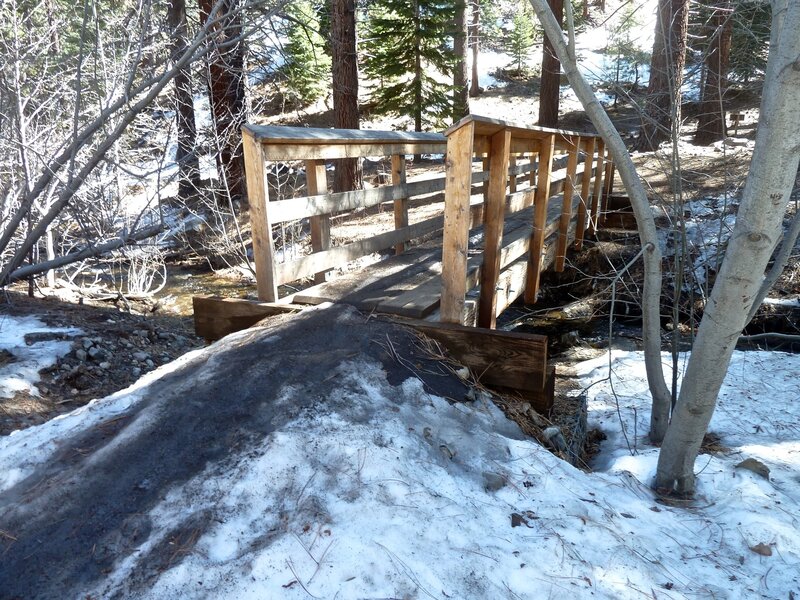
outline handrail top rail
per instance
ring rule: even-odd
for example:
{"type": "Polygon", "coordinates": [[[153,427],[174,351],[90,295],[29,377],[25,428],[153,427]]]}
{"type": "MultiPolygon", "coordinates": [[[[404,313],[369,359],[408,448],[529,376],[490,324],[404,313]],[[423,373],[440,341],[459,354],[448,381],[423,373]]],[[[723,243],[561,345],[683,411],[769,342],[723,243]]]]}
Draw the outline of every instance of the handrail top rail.
{"type": "Polygon", "coordinates": [[[475,135],[482,136],[490,136],[502,130],[507,129],[511,131],[512,137],[520,139],[540,140],[554,134],[562,138],[571,138],[578,137],[587,138],[592,137],[597,138],[601,137],[598,133],[583,132],[525,125],[477,115],[467,115],[446,130],[444,134],[448,137],[457,130],[470,123],[475,123],[475,135]]]}
{"type": "Polygon", "coordinates": [[[242,128],[243,132],[249,134],[257,141],[263,144],[277,145],[284,144],[292,145],[301,144],[322,144],[326,145],[341,144],[377,145],[402,143],[407,144],[419,143],[424,144],[440,143],[443,147],[446,143],[446,137],[440,133],[351,129],[316,128],[287,126],[245,124],[242,128]]]}

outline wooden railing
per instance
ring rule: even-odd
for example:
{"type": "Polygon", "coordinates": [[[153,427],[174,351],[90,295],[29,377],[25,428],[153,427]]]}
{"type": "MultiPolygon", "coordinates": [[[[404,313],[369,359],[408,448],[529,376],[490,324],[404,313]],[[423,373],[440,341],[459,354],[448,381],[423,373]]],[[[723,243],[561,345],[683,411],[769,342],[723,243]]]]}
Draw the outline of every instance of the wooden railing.
{"type": "Polygon", "coordinates": [[[554,260],[556,270],[563,270],[570,239],[579,248],[585,235],[594,233],[604,209],[603,203],[613,184],[613,164],[608,159],[602,139],[590,134],[539,128],[526,128],[478,117],[467,117],[443,134],[320,129],[249,125],[242,128],[259,300],[277,302],[279,285],[310,277],[321,284],[328,271],[366,255],[390,249],[401,254],[410,242],[443,230],[441,320],[449,322],[475,322],[465,316],[466,293],[480,285],[477,324],[493,328],[496,316],[523,292],[528,303],[536,300],[545,239],[557,234],[557,243],[546,245],[546,255],[554,260]],[[391,183],[370,189],[328,194],[326,160],[360,157],[391,157],[391,183]],[[395,228],[336,247],[331,244],[331,216],[341,212],[367,208],[392,202],[395,228]],[[269,201],[266,164],[270,161],[305,161],[307,196],[269,201]],[[277,261],[273,225],[305,219],[310,220],[312,253],[285,262],[277,261]],[[419,181],[407,181],[406,154],[446,154],[444,173],[419,181]],[[445,203],[438,213],[409,224],[409,202],[441,202],[445,203]],[[527,229],[517,229],[503,239],[504,219],[533,206],[527,229]],[[484,252],[469,256],[468,242],[471,229],[483,225],[484,252]],[[559,218],[547,218],[550,198],[562,193],[565,198],[580,200],[564,202],[559,218]]]}
{"type": "Polygon", "coordinates": [[[571,229],[574,224],[574,243],[579,249],[587,231],[594,234],[604,210],[603,201],[613,188],[614,167],[601,138],[590,134],[541,128],[527,128],[481,117],[467,116],[447,131],[445,213],[440,321],[458,323],[472,320],[467,317],[466,294],[475,284],[480,283],[477,324],[483,327],[494,328],[497,315],[520,295],[524,294],[526,303],[536,302],[546,241],[552,230],[548,225],[549,199],[563,192],[562,212],[557,220],[557,243],[548,245],[547,252],[554,255],[555,270],[563,271],[571,229]],[[488,174],[484,195],[484,246],[482,256],[469,258],[470,204],[474,157],[481,157],[488,174]],[[504,241],[503,230],[507,216],[533,205],[533,223],[529,231],[522,230],[504,241]],[[512,168],[521,161],[528,161],[530,177],[524,190],[518,190],[520,183],[512,168]],[[554,157],[558,153],[567,153],[566,170],[556,177],[554,157]],[[579,198],[575,215],[573,210],[576,193],[579,198]]]}
{"type": "Polygon", "coordinates": [[[394,247],[400,253],[407,242],[443,228],[443,217],[439,216],[409,225],[408,206],[410,198],[444,191],[444,178],[412,182],[406,182],[406,154],[443,154],[446,148],[446,136],[434,133],[387,132],[363,130],[340,130],[246,125],[242,130],[253,236],[253,247],[259,299],[271,302],[278,300],[277,286],[313,275],[317,283],[324,281],[326,271],[371,253],[394,247]],[[371,189],[328,194],[325,162],[335,158],[392,157],[392,184],[371,189]],[[341,246],[331,247],[330,217],[337,212],[371,207],[390,201],[394,204],[395,229],[341,246]],[[270,201],[265,168],[266,161],[292,161],[305,160],[308,197],[270,201]],[[287,262],[277,262],[272,226],[284,222],[307,218],[311,221],[312,254],[287,262]]]}

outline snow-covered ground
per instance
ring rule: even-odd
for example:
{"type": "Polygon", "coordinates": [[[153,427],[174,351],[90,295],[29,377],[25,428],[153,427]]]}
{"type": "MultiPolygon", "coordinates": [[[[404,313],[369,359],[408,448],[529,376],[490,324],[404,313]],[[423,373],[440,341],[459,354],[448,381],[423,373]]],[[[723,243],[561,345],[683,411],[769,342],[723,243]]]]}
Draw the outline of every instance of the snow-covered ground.
{"type": "MultiPolygon", "coordinates": [[[[282,427],[168,491],[148,516],[153,528],[133,553],[118,561],[99,588],[85,590],[92,597],[106,597],[126,589],[146,556],[192,514],[211,514],[210,523],[190,550],[175,549],[174,559],[138,597],[159,598],[732,598],[792,598],[800,593],[800,401],[800,356],[765,352],[735,353],[711,428],[727,451],[698,458],[698,498],[684,506],[661,502],[649,487],[659,452],[645,441],[649,408],[641,354],[615,351],[609,356],[579,364],[580,385],[588,390],[590,424],[608,435],[595,473],[580,472],[526,438],[492,403],[454,404],[425,392],[415,377],[392,386],[378,362],[368,357],[345,358],[338,368],[339,389],[310,410],[301,410],[282,427]],[[770,468],[769,479],[736,465],[750,457],[770,468]]],[[[180,368],[175,362],[152,373],[135,386],[59,419],[0,439],[0,471],[15,482],[38,463],[45,463],[66,436],[121,414],[148,393],[148,384],[180,368]]],[[[282,406],[296,406],[298,390],[285,388],[280,395],[282,406]]]]}
{"type": "Polygon", "coordinates": [[[0,315],[0,400],[12,397],[15,393],[22,392],[38,395],[36,384],[39,380],[39,372],[55,364],[59,358],[67,354],[70,350],[72,343],[69,339],[54,339],[60,337],[67,338],[79,335],[82,330],[75,328],[52,328],[33,316],[17,317],[7,315],[0,315]],[[26,336],[33,336],[37,334],[47,334],[39,339],[29,338],[26,342],[26,336]]]}

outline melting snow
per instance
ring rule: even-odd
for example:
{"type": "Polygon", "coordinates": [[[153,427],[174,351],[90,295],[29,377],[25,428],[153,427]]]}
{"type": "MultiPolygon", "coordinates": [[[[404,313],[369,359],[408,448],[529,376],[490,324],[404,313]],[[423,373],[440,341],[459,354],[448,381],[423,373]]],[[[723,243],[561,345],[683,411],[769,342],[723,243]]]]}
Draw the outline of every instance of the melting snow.
{"type": "MultiPolygon", "coordinates": [[[[314,410],[301,414],[256,445],[207,468],[203,474],[168,491],[151,513],[153,532],[134,553],[119,561],[100,589],[86,591],[96,598],[124,591],[142,557],[191,515],[208,514],[210,523],[190,550],[180,554],[143,595],[150,598],[553,598],[785,598],[800,592],[799,480],[800,447],[799,356],[770,352],[735,352],[711,427],[728,451],[698,458],[699,498],[689,507],[661,504],[650,489],[659,450],[647,444],[648,395],[641,353],[615,352],[609,357],[579,364],[580,384],[587,389],[590,421],[609,435],[595,473],[580,472],[527,439],[491,403],[453,404],[427,393],[414,377],[392,387],[377,362],[362,358],[340,364],[341,389],[314,410]],[[771,469],[770,480],[734,466],[746,458],[758,459],[771,469]]],[[[0,439],[0,467],[6,488],[48,458],[63,439],[135,404],[146,394],[148,384],[179,367],[203,349],[149,374],[130,388],[43,425],[0,439]]],[[[3,340],[19,340],[26,327],[41,327],[35,320],[7,321],[3,340]]],[[[282,402],[293,403],[294,389],[284,389],[282,402]]],[[[677,368],[683,370],[688,357],[682,354],[677,368]]],[[[141,589],[127,595],[142,597],[141,589]]]]}

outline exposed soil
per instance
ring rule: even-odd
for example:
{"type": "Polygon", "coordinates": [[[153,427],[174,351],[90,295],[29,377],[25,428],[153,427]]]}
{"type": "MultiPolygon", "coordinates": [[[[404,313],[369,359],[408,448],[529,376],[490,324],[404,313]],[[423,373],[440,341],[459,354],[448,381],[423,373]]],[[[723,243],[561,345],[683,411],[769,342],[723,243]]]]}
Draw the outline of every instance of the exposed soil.
{"type": "Polygon", "coordinates": [[[33,316],[53,327],[77,327],[84,332],[77,336],[54,335],[59,338],[73,340],[72,350],[53,367],[40,372],[39,396],[19,392],[14,398],[0,399],[0,435],[46,421],[59,414],[71,411],[95,398],[100,398],[133,384],[141,375],[173,360],[188,351],[203,345],[203,341],[195,336],[191,318],[156,314],[136,314],[103,304],[74,304],[50,298],[30,298],[14,291],[0,297],[0,315],[33,316]]]}

